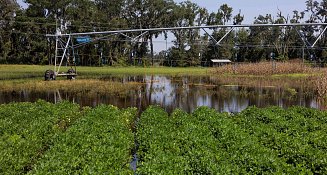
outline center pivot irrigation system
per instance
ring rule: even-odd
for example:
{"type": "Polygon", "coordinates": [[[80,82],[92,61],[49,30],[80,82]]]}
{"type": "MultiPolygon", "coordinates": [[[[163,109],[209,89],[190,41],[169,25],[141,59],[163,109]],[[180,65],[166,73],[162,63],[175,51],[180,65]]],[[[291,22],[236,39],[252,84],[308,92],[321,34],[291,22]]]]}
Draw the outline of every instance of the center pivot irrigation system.
{"type": "Polygon", "coordinates": [[[202,30],[214,41],[217,46],[221,46],[221,43],[234,29],[239,28],[262,27],[291,27],[296,30],[299,36],[303,42],[305,48],[309,49],[315,47],[317,43],[321,38],[327,29],[327,23],[294,23],[290,24],[260,24],[238,25],[223,25],[201,26],[178,27],[164,28],[135,29],[125,30],[106,31],[98,32],[72,33],[67,34],[63,34],[59,28],[56,33],[57,34],[45,35],[50,38],[55,38],[56,44],[54,63],[54,70],[47,70],[45,73],[45,80],[55,80],[59,76],[67,76],[68,79],[73,79],[77,76],[75,51],[74,50],[79,47],[101,40],[107,39],[113,36],[121,35],[127,38],[131,43],[139,41],[142,37],[150,32],[159,31],[189,30],[202,30]],[[303,27],[305,26],[320,26],[324,27],[314,43],[310,43],[299,27],[303,27]],[[225,35],[218,40],[215,39],[207,30],[220,29],[218,28],[223,28],[228,29],[225,35]],[[64,62],[66,59],[66,65],[71,67],[67,72],[59,72],[64,62]]]}

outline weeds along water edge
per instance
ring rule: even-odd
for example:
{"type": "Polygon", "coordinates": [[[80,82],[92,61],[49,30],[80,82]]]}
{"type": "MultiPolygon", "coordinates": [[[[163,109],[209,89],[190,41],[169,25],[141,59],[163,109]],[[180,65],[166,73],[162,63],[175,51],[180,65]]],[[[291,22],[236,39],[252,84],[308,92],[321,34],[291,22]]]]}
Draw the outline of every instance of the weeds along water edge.
{"type": "Polygon", "coordinates": [[[129,82],[121,83],[123,82],[104,81],[93,79],[84,79],[80,80],[71,80],[73,81],[66,80],[50,81],[34,80],[26,81],[22,80],[10,81],[4,81],[0,86],[0,92],[22,92],[20,91],[38,92],[61,91],[69,93],[78,94],[87,94],[91,95],[98,94],[112,94],[123,95],[128,94],[130,90],[134,89],[138,89],[141,83],[129,82]]]}
{"type": "MultiPolygon", "coordinates": [[[[202,76],[206,75],[210,75],[210,72],[212,72],[213,68],[193,67],[185,67],[187,68],[181,67],[110,67],[106,66],[100,67],[83,67],[79,66],[76,68],[79,79],[84,77],[89,78],[102,76],[109,75],[114,75],[118,76],[123,75],[171,75],[175,76],[186,75],[192,75],[196,76],[198,75],[202,76]]],[[[5,80],[27,78],[37,78],[35,77],[43,78],[45,71],[49,69],[53,69],[53,66],[31,65],[0,65],[0,80],[5,80]]],[[[62,67],[61,71],[66,72],[70,67],[62,67]]]]}
{"type": "Polygon", "coordinates": [[[310,65],[302,63],[282,62],[260,62],[258,63],[236,63],[219,67],[216,67],[214,71],[216,74],[220,74],[241,75],[264,76],[271,76],[282,75],[286,76],[290,75],[290,76],[294,75],[294,77],[308,76],[314,74],[319,74],[325,70],[325,69],[313,67],[310,65]]]}

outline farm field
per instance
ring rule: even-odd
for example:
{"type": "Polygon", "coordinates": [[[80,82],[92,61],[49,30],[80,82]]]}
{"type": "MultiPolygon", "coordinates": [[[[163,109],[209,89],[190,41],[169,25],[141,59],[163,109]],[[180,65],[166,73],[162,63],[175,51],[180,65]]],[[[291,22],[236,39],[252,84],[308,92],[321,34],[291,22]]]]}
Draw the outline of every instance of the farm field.
{"type": "Polygon", "coordinates": [[[0,15],[0,175],[89,174],[158,175],[193,174],[306,175],[327,175],[327,10],[327,0],[306,0],[302,3],[294,0],[261,2],[257,1],[237,2],[173,0],[136,1],[96,0],[59,1],[47,0],[1,0],[0,15]]]}
{"type": "MultiPolygon", "coordinates": [[[[212,68],[193,67],[185,68],[158,67],[83,67],[78,67],[76,68],[79,78],[94,78],[105,75],[145,75],[145,74],[149,75],[153,74],[176,75],[208,75],[212,69],[212,68]]],[[[0,65],[0,80],[20,79],[25,78],[40,78],[43,80],[44,72],[49,69],[53,69],[53,66],[29,65],[0,65]]],[[[62,67],[61,71],[66,72],[70,67],[62,67]]]]}
{"type": "Polygon", "coordinates": [[[0,146],[1,154],[0,163],[0,174],[60,174],[64,173],[75,174],[218,174],[319,174],[327,174],[327,143],[327,112],[301,107],[293,107],[286,109],[272,107],[260,109],[255,107],[251,107],[238,114],[221,113],[206,107],[200,107],[192,113],[187,113],[177,108],[170,115],[160,107],[150,106],[138,116],[136,108],[122,109],[108,105],[101,105],[94,108],[85,107],[81,108],[76,104],[65,102],[54,104],[43,101],[38,101],[34,103],[13,103],[0,105],[0,146]],[[135,173],[130,166],[136,145],[136,152],[138,159],[135,173]]]}
{"type": "MultiPolygon", "coordinates": [[[[181,76],[216,76],[239,77],[277,77],[283,77],[300,78],[319,75],[326,72],[326,68],[312,68],[309,64],[281,62],[275,63],[275,68],[272,67],[270,62],[262,62],[258,63],[238,63],[235,65],[230,65],[219,67],[135,67],[131,66],[125,67],[110,67],[106,66],[100,67],[77,66],[78,78],[97,78],[108,75],[116,76],[129,75],[158,75],[181,76]]],[[[29,78],[43,78],[45,71],[49,69],[53,70],[53,66],[37,65],[0,65],[0,80],[22,79],[29,78]]],[[[63,66],[60,70],[65,73],[70,67],[63,66]]]]}
{"type": "Polygon", "coordinates": [[[170,116],[161,109],[155,107],[151,107],[142,114],[138,130],[139,149],[140,161],[138,169],[138,174],[259,174],[327,174],[326,146],[327,134],[326,112],[322,112],[306,108],[295,107],[285,110],[275,107],[260,109],[254,107],[249,108],[238,114],[234,115],[230,115],[226,113],[218,113],[211,109],[203,107],[190,114],[177,110],[170,116]]]}
{"type": "Polygon", "coordinates": [[[131,125],[134,121],[136,109],[131,109],[121,110],[116,107],[110,106],[100,106],[93,109],[85,107],[81,110],[79,106],[68,102],[64,102],[59,104],[53,104],[43,101],[38,101],[34,103],[14,103],[6,105],[0,105],[0,144],[1,155],[0,162],[0,174],[73,174],[79,173],[82,174],[86,173],[90,174],[95,173],[115,174],[118,172],[129,175],[132,170],[129,167],[129,163],[132,156],[130,152],[134,147],[134,136],[131,129],[131,125]]]}

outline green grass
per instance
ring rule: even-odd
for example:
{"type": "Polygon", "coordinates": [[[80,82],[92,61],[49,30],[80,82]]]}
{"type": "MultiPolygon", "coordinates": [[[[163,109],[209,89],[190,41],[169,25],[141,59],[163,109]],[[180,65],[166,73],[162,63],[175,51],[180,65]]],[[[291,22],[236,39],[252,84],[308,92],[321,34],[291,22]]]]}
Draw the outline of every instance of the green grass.
{"type": "Polygon", "coordinates": [[[119,96],[123,96],[128,94],[132,92],[131,90],[137,89],[140,87],[141,83],[132,82],[128,82],[122,83],[123,82],[105,81],[93,79],[79,79],[72,81],[65,80],[49,81],[45,81],[38,79],[26,79],[28,80],[20,79],[15,80],[2,80],[2,83],[0,85],[0,92],[12,92],[14,91],[19,92],[23,91],[34,92],[52,92],[58,91],[62,92],[71,93],[77,96],[81,96],[90,95],[90,96],[99,94],[103,95],[110,94],[114,94],[119,96]]]}
{"type": "Polygon", "coordinates": [[[160,67],[150,67],[146,68],[138,67],[78,67],[77,71],[82,75],[84,76],[91,75],[104,75],[108,74],[119,75],[152,75],[154,74],[159,75],[157,74],[164,75],[175,75],[173,76],[182,75],[208,75],[210,70],[210,68],[193,67],[183,68],[160,67]]]}
{"type": "MultiPolygon", "coordinates": [[[[192,76],[204,76],[211,75],[209,76],[238,77],[246,77],[244,78],[252,77],[267,77],[277,78],[281,77],[292,78],[304,78],[312,76],[316,76],[320,75],[323,71],[317,71],[309,73],[293,73],[283,74],[263,75],[241,74],[235,74],[228,72],[220,73],[216,73],[217,68],[190,67],[131,67],[84,67],[78,66],[77,71],[79,79],[90,78],[96,78],[108,76],[136,75],[158,75],[181,76],[189,75],[192,76]]],[[[0,80],[22,79],[31,78],[43,79],[45,71],[49,69],[53,69],[53,66],[31,65],[0,65],[0,80]]],[[[65,66],[64,66],[61,68],[61,72],[65,72],[70,68],[65,66]]]]}
{"type": "Polygon", "coordinates": [[[43,76],[46,69],[49,69],[45,66],[31,65],[0,65],[0,80],[11,79],[33,78],[37,77],[41,77],[43,76]]]}
{"type": "MultiPolygon", "coordinates": [[[[210,75],[212,68],[193,67],[183,68],[159,67],[145,67],[147,68],[139,67],[77,67],[77,71],[80,78],[96,77],[100,76],[113,75],[154,75],[152,74],[161,75],[170,75],[174,76],[183,75],[190,75],[199,76],[210,75]]],[[[31,78],[40,78],[44,76],[44,72],[49,69],[53,69],[53,66],[28,65],[0,65],[0,80],[31,78]]],[[[66,72],[70,67],[62,67],[60,72],[66,72]]]]}
{"type": "Polygon", "coordinates": [[[309,77],[315,75],[320,75],[321,73],[312,74],[308,73],[295,73],[291,74],[284,74],[276,75],[272,75],[273,78],[285,77],[292,78],[304,78],[309,77]]]}

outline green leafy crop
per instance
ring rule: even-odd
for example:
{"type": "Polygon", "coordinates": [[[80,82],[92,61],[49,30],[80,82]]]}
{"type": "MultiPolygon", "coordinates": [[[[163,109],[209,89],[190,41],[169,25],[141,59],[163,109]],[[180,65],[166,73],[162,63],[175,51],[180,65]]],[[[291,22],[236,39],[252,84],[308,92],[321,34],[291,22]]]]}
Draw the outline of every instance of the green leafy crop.
{"type": "Polygon", "coordinates": [[[131,155],[130,152],[134,145],[134,136],[130,128],[130,124],[136,113],[136,109],[120,110],[116,107],[103,105],[91,110],[82,118],[78,121],[65,132],[58,136],[53,147],[51,148],[35,166],[31,174],[104,174],[132,174],[129,163],[131,159],[131,155]]]}
{"type": "Polygon", "coordinates": [[[141,174],[302,174],[327,174],[327,112],[301,107],[294,107],[287,109],[272,107],[262,109],[251,107],[238,114],[221,113],[206,107],[201,107],[190,114],[178,109],[169,114],[159,107],[150,106],[137,118],[137,109],[133,108],[125,109],[103,105],[92,108],[87,107],[82,109],[77,105],[67,102],[53,104],[42,101],[38,101],[34,103],[15,103],[0,105],[0,174],[141,174]],[[135,145],[135,139],[138,146],[137,154],[138,159],[136,173],[129,167],[135,145]],[[132,130],[136,120],[137,122],[136,131],[132,130]]]}
{"type": "Polygon", "coordinates": [[[142,114],[138,129],[138,138],[140,145],[139,153],[140,161],[137,170],[139,174],[327,174],[327,156],[326,152],[327,130],[326,113],[312,109],[298,107],[294,107],[286,110],[277,107],[273,107],[265,109],[250,108],[236,115],[231,115],[224,113],[219,113],[211,109],[203,107],[198,109],[191,114],[184,113],[180,110],[174,111],[171,116],[156,107],[151,107],[142,114]]]}
{"type": "Polygon", "coordinates": [[[56,105],[42,101],[39,101],[35,103],[14,103],[6,105],[0,105],[0,165],[0,174],[21,174],[30,171],[33,165],[37,160],[47,149],[53,145],[53,139],[67,127],[77,118],[80,116],[79,110],[79,106],[71,103],[65,102],[56,105]]]}

